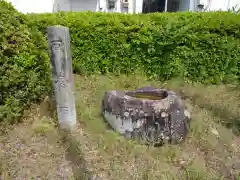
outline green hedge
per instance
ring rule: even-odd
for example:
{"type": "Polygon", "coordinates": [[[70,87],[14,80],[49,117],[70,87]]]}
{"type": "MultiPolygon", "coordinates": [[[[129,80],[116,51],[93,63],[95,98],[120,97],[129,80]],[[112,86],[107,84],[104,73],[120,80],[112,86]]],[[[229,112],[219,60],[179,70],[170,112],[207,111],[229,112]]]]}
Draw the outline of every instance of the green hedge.
{"type": "Polygon", "coordinates": [[[145,72],[151,78],[157,78],[165,80],[177,77],[205,83],[218,83],[222,80],[230,79],[235,80],[239,80],[240,65],[240,48],[239,44],[240,36],[240,15],[228,12],[192,13],[188,12],[184,13],[166,13],[135,15],[128,15],[112,13],[97,13],[85,12],[81,13],[71,12],[65,13],[63,12],[51,14],[32,14],[24,15],[18,12],[9,4],[2,0],[0,0],[0,123],[6,121],[10,122],[18,119],[22,116],[24,109],[32,103],[42,99],[51,88],[48,50],[46,38],[46,27],[58,24],[70,27],[72,52],[75,73],[113,73],[117,75],[123,73],[133,73],[137,71],[145,72]]]}
{"type": "Polygon", "coordinates": [[[46,47],[46,43],[43,34],[35,30],[30,30],[27,25],[27,20],[25,16],[14,9],[12,5],[2,0],[0,0],[0,123],[9,122],[13,122],[19,119],[22,115],[25,108],[33,102],[40,100],[48,91],[50,86],[48,61],[48,52],[45,51],[46,47]]]}
{"type": "Polygon", "coordinates": [[[145,72],[149,77],[158,78],[162,80],[178,77],[195,81],[207,83],[218,83],[222,80],[230,79],[235,80],[239,80],[240,54],[240,48],[239,44],[240,34],[240,15],[229,12],[219,12],[197,13],[186,12],[184,13],[162,13],[138,15],[128,15],[112,13],[70,12],[66,13],[62,12],[53,14],[28,14],[29,26],[38,29],[45,34],[45,30],[47,26],[59,24],[70,27],[71,37],[71,42],[73,54],[74,70],[78,73],[104,73],[111,72],[116,74],[125,73],[132,73],[140,70],[145,72]]]}

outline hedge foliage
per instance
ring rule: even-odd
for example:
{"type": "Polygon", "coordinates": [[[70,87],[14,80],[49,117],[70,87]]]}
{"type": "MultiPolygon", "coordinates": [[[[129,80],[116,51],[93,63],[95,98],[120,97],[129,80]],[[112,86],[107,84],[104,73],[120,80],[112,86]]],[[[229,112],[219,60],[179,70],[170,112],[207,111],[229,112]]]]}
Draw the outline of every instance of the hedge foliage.
{"type": "Polygon", "coordinates": [[[0,0],[0,122],[17,120],[22,115],[25,108],[33,102],[40,100],[49,91],[51,87],[48,51],[46,37],[46,27],[59,24],[70,27],[72,52],[74,69],[75,73],[106,73],[110,72],[117,75],[123,73],[133,73],[137,71],[143,71],[151,78],[157,78],[165,80],[177,77],[205,83],[218,83],[222,80],[230,79],[235,80],[239,80],[240,67],[240,48],[239,44],[240,36],[240,15],[235,13],[227,12],[192,13],[188,12],[182,13],[162,13],[135,15],[128,15],[113,13],[70,12],[66,13],[62,12],[57,13],[37,14],[30,14],[24,15],[16,11],[13,6],[2,0],[0,0]]]}
{"type": "Polygon", "coordinates": [[[46,47],[45,39],[41,32],[29,29],[26,22],[27,20],[25,16],[14,9],[12,5],[2,0],[0,0],[0,123],[7,122],[13,122],[19,119],[22,115],[26,107],[31,103],[41,99],[48,91],[50,86],[48,61],[48,52],[45,51],[46,47]]]}
{"type": "Polygon", "coordinates": [[[111,72],[116,74],[125,73],[131,73],[140,70],[145,72],[149,77],[158,78],[162,80],[178,77],[206,83],[218,83],[222,80],[230,79],[233,80],[239,79],[240,65],[240,48],[239,44],[240,36],[240,15],[235,13],[227,12],[223,12],[193,13],[189,12],[181,13],[161,13],[138,15],[128,15],[112,13],[70,12],[67,13],[62,12],[53,14],[28,14],[29,26],[36,28],[45,34],[45,30],[47,26],[59,24],[70,27],[71,36],[71,42],[73,54],[74,70],[78,73],[104,73],[111,72]]]}

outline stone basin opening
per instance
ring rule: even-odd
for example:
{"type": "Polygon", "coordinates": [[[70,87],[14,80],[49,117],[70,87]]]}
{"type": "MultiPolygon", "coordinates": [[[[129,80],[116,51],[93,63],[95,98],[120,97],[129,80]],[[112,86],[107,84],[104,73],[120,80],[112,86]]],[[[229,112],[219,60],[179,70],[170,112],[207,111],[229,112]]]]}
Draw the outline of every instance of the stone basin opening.
{"type": "Polygon", "coordinates": [[[153,92],[154,91],[148,92],[149,91],[146,91],[142,92],[127,92],[126,95],[130,96],[137,99],[148,100],[161,100],[167,98],[168,94],[167,91],[153,92]]]}

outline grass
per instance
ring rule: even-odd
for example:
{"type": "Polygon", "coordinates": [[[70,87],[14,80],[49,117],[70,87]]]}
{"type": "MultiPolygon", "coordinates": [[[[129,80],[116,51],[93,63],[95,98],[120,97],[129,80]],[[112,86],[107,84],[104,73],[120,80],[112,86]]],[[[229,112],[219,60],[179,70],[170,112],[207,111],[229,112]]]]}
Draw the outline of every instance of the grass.
{"type": "Polygon", "coordinates": [[[67,135],[57,131],[52,119],[50,120],[35,113],[24,120],[25,123],[18,125],[12,130],[1,140],[2,144],[2,153],[0,153],[0,168],[3,179],[20,179],[41,176],[42,179],[86,179],[93,178],[94,174],[103,179],[126,180],[132,179],[141,180],[153,180],[158,179],[165,180],[185,179],[198,180],[237,179],[240,174],[240,140],[239,136],[240,116],[240,92],[236,86],[232,85],[217,85],[206,86],[198,84],[186,84],[179,80],[173,80],[168,82],[162,83],[155,81],[149,81],[141,75],[135,76],[126,76],[122,75],[117,77],[113,76],[75,76],[77,116],[79,123],[78,131],[71,135],[67,135]],[[164,87],[176,91],[184,100],[192,116],[190,133],[186,141],[180,145],[168,145],[159,148],[147,147],[125,139],[114,132],[105,124],[100,116],[100,109],[101,99],[105,91],[116,89],[135,89],[146,85],[151,85],[155,87],[164,87]],[[27,147],[15,149],[20,137],[21,143],[27,147]],[[37,157],[26,153],[34,148],[34,153],[41,154],[37,157]],[[44,163],[48,163],[45,167],[44,163]]]}

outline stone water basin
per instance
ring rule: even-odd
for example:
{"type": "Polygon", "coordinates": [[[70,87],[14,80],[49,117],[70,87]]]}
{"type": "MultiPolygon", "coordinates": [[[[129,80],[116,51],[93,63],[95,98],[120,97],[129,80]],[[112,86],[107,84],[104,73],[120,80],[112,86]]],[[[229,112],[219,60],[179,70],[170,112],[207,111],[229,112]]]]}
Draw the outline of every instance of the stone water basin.
{"type": "Polygon", "coordinates": [[[176,144],[182,142],[186,137],[188,133],[190,119],[190,115],[180,97],[176,93],[163,89],[154,88],[150,86],[131,91],[121,91],[115,90],[109,91],[105,93],[102,99],[102,115],[109,125],[117,132],[129,138],[136,139],[146,144],[156,145],[168,143],[172,144],[176,144]]]}

